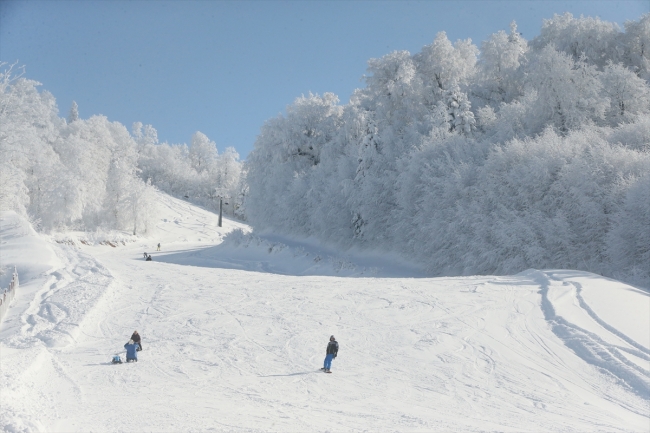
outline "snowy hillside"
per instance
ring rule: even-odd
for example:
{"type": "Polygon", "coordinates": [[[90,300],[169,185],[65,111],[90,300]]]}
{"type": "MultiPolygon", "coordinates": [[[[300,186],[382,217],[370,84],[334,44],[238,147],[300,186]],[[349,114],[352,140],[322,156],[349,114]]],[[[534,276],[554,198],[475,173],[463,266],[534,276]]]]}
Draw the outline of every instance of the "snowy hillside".
{"type": "Polygon", "coordinates": [[[7,431],[463,431],[648,431],[650,424],[650,298],[648,293],[592,273],[564,270],[529,270],[513,276],[480,276],[457,278],[425,278],[415,267],[392,258],[339,253],[314,243],[249,234],[248,226],[226,219],[219,229],[216,215],[161,193],[156,237],[109,246],[77,234],[40,236],[13,211],[1,214],[2,267],[17,263],[22,286],[0,329],[0,427],[7,431]],[[138,363],[115,365],[109,364],[136,328],[144,340],[138,363]],[[341,348],[330,375],[319,373],[329,335],[338,339],[341,348]],[[144,251],[153,254],[153,262],[143,261],[144,251]]]}

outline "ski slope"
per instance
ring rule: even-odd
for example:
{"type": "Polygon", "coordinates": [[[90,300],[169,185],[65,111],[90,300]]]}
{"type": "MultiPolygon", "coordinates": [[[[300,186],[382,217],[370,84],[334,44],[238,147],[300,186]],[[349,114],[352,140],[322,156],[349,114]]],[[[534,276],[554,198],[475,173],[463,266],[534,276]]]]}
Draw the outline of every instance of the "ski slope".
{"type": "Polygon", "coordinates": [[[1,214],[2,266],[17,263],[22,285],[0,329],[0,427],[9,432],[53,431],[247,431],[650,431],[650,298],[647,292],[591,273],[566,270],[529,270],[513,276],[481,276],[458,278],[426,278],[417,268],[394,257],[348,252],[344,254],[312,242],[251,234],[246,225],[225,219],[223,228],[217,227],[217,215],[161,194],[158,232],[152,239],[125,237],[114,248],[80,234],[38,235],[17,214],[1,214]],[[138,363],[111,365],[110,361],[137,328],[143,339],[138,363]],[[330,375],[319,373],[329,335],[335,334],[341,348],[330,375]],[[153,262],[143,261],[144,251],[153,254],[153,262]],[[159,241],[163,251],[153,251],[159,241]]]}

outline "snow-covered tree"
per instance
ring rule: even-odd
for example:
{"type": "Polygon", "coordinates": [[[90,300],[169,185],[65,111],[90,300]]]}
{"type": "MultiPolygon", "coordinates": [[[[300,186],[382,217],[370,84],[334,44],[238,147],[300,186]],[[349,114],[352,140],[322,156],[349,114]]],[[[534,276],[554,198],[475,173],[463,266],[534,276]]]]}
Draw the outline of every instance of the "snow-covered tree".
{"type": "Polygon", "coordinates": [[[364,87],[355,91],[347,105],[325,110],[321,99],[298,100],[284,115],[266,122],[246,163],[248,188],[244,205],[250,222],[257,228],[315,237],[347,247],[356,246],[395,251],[409,256],[436,274],[510,273],[533,267],[567,267],[613,273],[615,267],[650,278],[637,257],[645,257],[644,243],[629,243],[634,230],[645,230],[645,206],[639,206],[650,161],[650,112],[644,62],[645,15],[640,21],[627,23],[625,35],[612,23],[565,14],[546,21],[541,34],[528,45],[512,23],[509,34],[497,31],[482,44],[481,54],[469,40],[451,43],[443,32],[417,54],[399,50],[369,61],[364,87]],[[619,220],[635,228],[626,232],[619,220]]]}
{"type": "Polygon", "coordinates": [[[650,167],[639,177],[628,180],[629,185],[626,192],[624,201],[612,219],[616,223],[607,234],[607,254],[611,261],[609,272],[614,275],[624,278],[631,275],[635,282],[646,284],[650,277],[650,174],[650,167]]]}
{"type": "Polygon", "coordinates": [[[592,121],[603,119],[606,111],[609,106],[609,100],[601,94],[602,84],[599,78],[599,74],[595,67],[588,64],[582,60],[575,61],[570,57],[549,45],[532,59],[528,78],[529,86],[537,92],[537,103],[538,109],[535,115],[538,121],[545,122],[549,121],[563,133],[592,121]]]}
{"type": "Polygon", "coordinates": [[[248,218],[272,226],[276,225],[290,224],[294,229],[304,231],[309,223],[304,199],[310,188],[308,180],[311,170],[319,164],[322,148],[335,135],[341,113],[337,98],[334,94],[328,93],[322,96],[310,94],[296,99],[293,105],[287,107],[287,115],[274,118],[264,124],[256,141],[254,149],[247,160],[247,181],[250,188],[247,204],[248,218]]]}
{"type": "Polygon", "coordinates": [[[624,49],[623,59],[625,64],[629,68],[640,77],[650,82],[650,12],[641,17],[639,21],[626,21],[625,26],[625,34],[622,36],[624,49]]]}
{"type": "MultiPolygon", "coordinates": [[[[184,144],[172,145],[165,143],[158,144],[157,132],[153,126],[135,122],[132,129],[133,138],[138,144],[139,157],[138,161],[139,175],[143,181],[150,181],[153,186],[172,195],[186,199],[211,209],[217,210],[219,205],[218,197],[231,197],[237,194],[242,165],[236,152],[231,148],[227,148],[223,155],[219,155],[215,143],[199,131],[192,136],[191,148],[184,144]]],[[[232,213],[232,207],[225,210],[232,213]]]]}
{"type": "Polygon", "coordinates": [[[575,18],[568,12],[562,15],[554,15],[553,18],[544,20],[539,36],[531,41],[532,47],[536,50],[540,50],[548,46],[552,46],[557,50],[568,55],[576,62],[582,59],[589,64],[602,68],[609,62],[619,62],[621,53],[620,44],[620,32],[616,24],[600,20],[599,18],[585,17],[575,18]]]}
{"type": "Polygon", "coordinates": [[[436,36],[432,44],[425,46],[419,54],[415,56],[415,61],[425,80],[425,85],[432,89],[436,93],[441,93],[455,86],[464,86],[474,76],[478,53],[477,47],[472,44],[470,39],[466,40],[460,40],[453,44],[449,41],[445,32],[440,32],[436,36]]]}
{"type": "Polygon", "coordinates": [[[519,34],[515,21],[510,24],[510,34],[500,31],[491,35],[481,46],[481,54],[479,64],[479,84],[473,87],[474,92],[482,99],[494,108],[498,107],[500,103],[509,102],[523,94],[524,86],[522,67],[526,61],[526,54],[528,50],[527,41],[519,34]]]}
{"type": "Polygon", "coordinates": [[[68,122],[59,117],[54,97],[46,91],[38,92],[39,83],[17,76],[12,77],[10,68],[0,75],[0,143],[1,156],[0,164],[3,187],[10,188],[2,198],[3,205],[28,215],[44,230],[72,228],[93,229],[101,226],[111,229],[125,228],[133,220],[127,211],[126,197],[142,182],[135,175],[137,168],[136,144],[122,125],[108,122],[104,116],[94,116],[86,120],[78,119],[74,103],[68,122]]]}
{"type": "Polygon", "coordinates": [[[617,125],[623,122],[629,121],[636,116],[640,114],[646,115],[650,113],[650,88],[649,83],[645,80],[640,78],[633,72],[621,64],[617,64],[609,63],[605,68],[603,73],[600,78],[602,83],[602,89],[604,93],[609,99],[610,103],[606,114],[612,125],[617,125]]]}
{"type": "Polygon", "coordinates": [[[73,101],[68,115],[68,122],[69,124],[74,122],[79,119],[78,106],[76,102],[77,101],[73,101]]]}
{"type": "Polygon", "coordinates": [[[189,156],[192,166],[198,173],[209,172],[213,170],[218,154],[216,144],[212,141],[204,134],[198,131],[192,136],[191,145],[189,149],[189,156]]]}

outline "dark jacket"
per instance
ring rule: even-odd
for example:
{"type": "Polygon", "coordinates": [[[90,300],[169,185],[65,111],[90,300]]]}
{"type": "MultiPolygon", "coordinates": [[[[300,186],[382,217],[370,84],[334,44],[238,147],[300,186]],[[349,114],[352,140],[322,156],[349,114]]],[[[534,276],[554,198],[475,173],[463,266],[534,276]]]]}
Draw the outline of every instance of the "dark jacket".
{"type": "Polygon", "coordinates": [[[330,341],[328,344],[326,351],[326,354],[332,354],[336,357],[337,355],[339,346],[337,341],[330,341]]]}
{"type": "Polygon", "coordinates": [[[140,335],[136,332],[134,332],[131,337],[130,339],[134,341],[134,343],[140,343],[141,339],[140,335]]]}

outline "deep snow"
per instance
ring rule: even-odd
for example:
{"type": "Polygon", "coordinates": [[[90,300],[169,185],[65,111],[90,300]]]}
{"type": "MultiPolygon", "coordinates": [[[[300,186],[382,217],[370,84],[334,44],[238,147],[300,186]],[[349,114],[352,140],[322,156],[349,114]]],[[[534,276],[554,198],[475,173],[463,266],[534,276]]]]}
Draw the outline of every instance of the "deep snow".
{"type": "Polygon", "coordinates": [[[0,329],[0,426],[6,431],[447,431],[650,431],[650,296],[642,290],[590,273],[565,270],[529,270],[513,276],[481,276],[458,278],[426,278],[415,268],[394,258],[344,254],[320,246],[276,237],[250,235],[248,226],[225,219],[223,228],[216,227],[217,215],[161,194],[161,215],[156,237],[111,246],[81,241],[83,234],[39,236],[16,213],[2,213],[2,266],[17,264],[21,279],[20,291],[0,329]],[[109,361],[136,328],[144,337],[138,364],[111,365],[109,361]],[[342,348],[330,375],[319,373],[329,335],[335,334],[342,348]],[[154,255],[153,263],[142,260],[144,250],[154,255]],[[154,252],[156,243],[162,242],[162,252],[154,252]]]}

